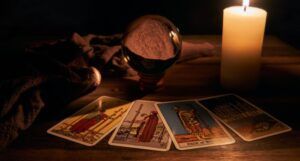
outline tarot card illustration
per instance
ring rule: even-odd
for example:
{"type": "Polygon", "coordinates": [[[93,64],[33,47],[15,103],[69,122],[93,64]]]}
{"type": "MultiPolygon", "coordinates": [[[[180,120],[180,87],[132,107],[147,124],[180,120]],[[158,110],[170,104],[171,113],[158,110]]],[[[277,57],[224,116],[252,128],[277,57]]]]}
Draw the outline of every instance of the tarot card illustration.
{"type": "Polygon", "coordinates": [[[161,151],[165,151],[169,150],[171,144],[171,140],[167,131],[154,106],[154,102],[148,101],[138,100],[133,103],[130,109],[119,126],[117,128],[112,136],[109,141],[110,146],[111,145],[136,148],[144,149],[161,151]]]}
{"type": "Polygon", "coordinates": [[[50,134],[72,141],[88,146],[92,146],[97,143],[114,129],[122,119],[130,105],[128,102],[117,98],[102,96],[93,102],[83,108],[71,116],[65,119],[56,125],[51,128],[47,131],[50,134]],[[106,109],[104,110],[100,109],[106,109]]]}
{"type": "Polygon", "coordinates": [[[162,118],[177,149],[182,150],[197,148],[219,145],[222,145],[234,143],[235,141],[219,122],[214,119],[207,111],[193,100],[186,101],[178,101],[162,103],[158,103],[156,104],[158,111],[162,118]]]}
{"type": "Polygon", "coordinates": [[[245,141],[251,141],[285,132],[289,131],[292,129],[272,116],[263,111],[257,107],[238,96],[233,94],[229,94],[215,97],[207,98],[199,100],[199,103],[210,111],[221,121],[227,126],[231,129],[245,141]]]}

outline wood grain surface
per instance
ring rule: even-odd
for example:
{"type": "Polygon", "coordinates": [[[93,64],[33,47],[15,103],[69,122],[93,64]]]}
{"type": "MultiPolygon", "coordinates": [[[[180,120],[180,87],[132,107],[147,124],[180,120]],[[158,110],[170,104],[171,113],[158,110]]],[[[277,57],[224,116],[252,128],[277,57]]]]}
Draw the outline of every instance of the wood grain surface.
{"type": "Polygon", "coordinates": [[[184,39],[193,42],[211,42],[216,48],[216,55],[208,57],[200,58],[190,61],[174,65],[167,73],[165,77],[165,84],[163,88],[150,94],[141,94],[138,89],[136,80],[113,78],[104,78],[102,83],[98,89],[91,93],[73,102],[68,107],[62,107],[56,116],[48,116],[48,119],[39,118],[29,129],[21,133],[18,139],[13,142],[9,147],[0,152],[0,161],[75,161],[79,161],[83,160],[90,161],[138,160],[171,161],[211,161],[215,160],[222,161],[300,161],[300,119],[299,115],[300,103],[300,51],[286,44],[275,37],[271,36],[266,37],[263,50],[263,61],[260,84],[257,90],[246,93],[237,93],[248,100],[287,124],[294,129],[290,132],[251,142],[246,142],[242,140],[230,130],[228,131],[236,138],[236,143],[231,145],[211,147],[199,149],[182,151],[176,150],[173,144],[170,151],[166,152],[158,152],[118,147],[111,146],[107,144],[110,135],[93,147],[88,147],[81,145],[50,135],[46,133],[47,129],[54,125],[64,118],[100,96],[105,95],[131,100],[140,99],[164,101],[195,98],[199,98],[232,92],[222,89],[219,83],[220,61],[220,44],[221,36],[213,35],[202,36],[185,36],[184,39]]]}

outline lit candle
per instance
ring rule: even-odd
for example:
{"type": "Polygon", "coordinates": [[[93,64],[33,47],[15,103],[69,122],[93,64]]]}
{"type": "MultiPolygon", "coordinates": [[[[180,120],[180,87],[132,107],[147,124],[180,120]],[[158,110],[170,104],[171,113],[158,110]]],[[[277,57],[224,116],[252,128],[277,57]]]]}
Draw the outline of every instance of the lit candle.
{"type": "Polygon", "coordinates": [[[228,89],[244,91],[247,90],[251,90],[255,88],[257,84],[259,76],[261,57],[261,52],[263,41],[266,21],[267,13],[265,10],[253,7],[249,7],[249,0],[243,0],[243,6],[235,6],[224,9],[223,14],[223,28],[222,45],[221,68],[221,83],[224,88],[228,89]]]}

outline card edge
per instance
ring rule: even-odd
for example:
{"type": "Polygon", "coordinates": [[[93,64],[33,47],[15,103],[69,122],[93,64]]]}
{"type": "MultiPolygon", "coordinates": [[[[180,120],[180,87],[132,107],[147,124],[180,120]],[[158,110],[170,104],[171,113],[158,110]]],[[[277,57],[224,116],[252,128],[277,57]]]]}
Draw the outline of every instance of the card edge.
{"type": "Polygon", "coordinates": [[[287,127],[287,129],[285,130],[280,131],[273,134],[267,135],[260,137],[259,137],[252,139],[247,139],[235,130],[232,128],[219,117],[209,110],[207,109],[210,112],[221,122],[228,128],[231,130],[243,140],[249,142],[265,138],[276,135],[288,132],[292,130],[292,128],[283,122],[279,120],[265,111],[261,109],[255,105],[238,95],[233,93],[230,93],[226,94],[214,96],[207,97],[195,100],[197,101],[197,103],[201,104],[205,109],[206,107],[200,103],[200,101],[208,99],[223,97],[225,96],[232,95],[244,101],[252,106],[257,109],[262,111],[265,114],[275,120],[287,127]]]}
{"type": "MultiPolygon", "coordinates": [[[[153,102],[154,105],[156,102],[157,101],[141,100],[136,100],[132,102],[131,103],[130,107],[127,111],[123,118],[117,126],[114,131],[108,142],[109,145],[123,147],[139,149],[147,150],[160,151],[169,151],[171,147],[172,142],[170,136],[169,134],[169,136],[168,145],[167,143],[167,148],[165,149],[154,148],[150,148],[143,146],[128,145],[116,143],[113,143],[113,141],[117,133],[117,132],[122,124],[122,123],[126,118],[126,117],[130,111],[134,103],[139,102],[137,101],[148,102],[153,102]]],[[[155,105],[154,108],[156,108],[155,105]]]]}
{"type": "MultiPolygon", "coordinates": [[[[116,127],[114,127],[110,130],[106,133],[108,134],[101,135],[103,136],[99,138],[99,140],[92,144],[84,143],[86,142],[81,142],[71,138],[65,137],[67,136],[62,135],[52,132],[53,129],[59,124],[63,122],[68,119],[68,117],[71,117],[72,116],[78,113],[86,107],[89,106],[97,101],[102,98],[111,98],[120,100],[124,101],[128,103],[130,103],[130,101],[124,100],[119,98],[107,96],[105,95],[99,97],[98,98],[93,101],[92,101],[77,111],[67,117],[67,118],[64,119],[52,126],[48,129],[47,130],[46,132],[51,135],[53,135],[60,138],[73,142],[90,147],[94,146],[98,143],[105,137],[113,131],[116,127]]],[[[123,106],[122,104],[121,106],[123,106]]]]}
{"type": "Polygon", "coordinates": [[[220,124],[215,118],[213,118],[218,124],[224,130],[227,135],[229,135],[230,141],[230,142],[223,144],[213,144],[206,146],[208,145],[192,147],[184,148],[180,148],[175,138],[172,133],[172,136],[170,135],[171,131],[171,130],[164,117],[162,117],[162,114],[159,108],[158,104],[169,103],[177,102],[181,102],[190,101],[195,103],[198,104],[196,100],[197,99],[189,99],[187,100],[181,100],[173,101],[163,102],[159,102],[155,103],[155,107],[156,107],[158,112],[162,119],[164,124],[167,129],[174,145],[175,145],[176,149],[181,150],[187,150],[203,148],[215,146],[229,145],[235,143],[236,141],[228,131],[221,125],[220,124]],[[166,125],[167,123],[167,127],[166,125]]]}

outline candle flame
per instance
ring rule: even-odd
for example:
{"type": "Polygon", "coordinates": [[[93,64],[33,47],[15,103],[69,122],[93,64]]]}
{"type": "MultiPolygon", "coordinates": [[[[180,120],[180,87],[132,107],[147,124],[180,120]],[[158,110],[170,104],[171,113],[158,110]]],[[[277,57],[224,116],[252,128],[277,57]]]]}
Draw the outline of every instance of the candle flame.
{"type": "Polygon", "coordinates": [[[251,0],[243,0],[243,7],[249,7],[250,1],[251,0]]]}
{"type": "Polygon", "coordinates": [[[243,4],[244,12],[248,11],[247,10],[247,7],[249,7],[249,3],[251,3],[249,1],[251,0],[243,0],[243,4]]]}

